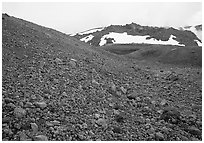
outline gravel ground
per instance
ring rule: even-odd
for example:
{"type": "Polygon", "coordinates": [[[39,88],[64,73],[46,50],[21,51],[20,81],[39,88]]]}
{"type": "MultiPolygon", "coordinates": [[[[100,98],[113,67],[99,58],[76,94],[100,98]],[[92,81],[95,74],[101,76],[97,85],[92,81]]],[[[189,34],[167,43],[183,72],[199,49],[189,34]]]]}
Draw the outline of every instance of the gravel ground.
{"type": "Polygon", "coordinates": [[[2,22],[2,140],[5,141],[42,141],[46,140],[53,141],[118,141],[156,141],[198,141],[202,140],[202,91],[201,84],[197,82],[202,73],[202,69],[186,68],[166,67],[140,63],[130,61],[121,56],[114,55],[87,45],[75,39],[54,30],[39,26],[7,15],[3,15],[2,22]]]}

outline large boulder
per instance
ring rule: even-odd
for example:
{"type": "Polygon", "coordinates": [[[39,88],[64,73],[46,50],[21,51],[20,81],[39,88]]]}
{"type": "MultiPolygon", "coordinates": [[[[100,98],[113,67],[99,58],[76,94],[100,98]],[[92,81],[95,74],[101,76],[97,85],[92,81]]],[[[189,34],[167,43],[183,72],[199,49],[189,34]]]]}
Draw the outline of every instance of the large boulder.
{"type": "Polygon", "coordinates": [[[163,111],[163,112],[160,117],[161,119],[167,122],[173,123],[174,124],[178,124],[180,121],[180,115],[181,117],[180,113],[176,108],[172,107],[166,107],[163,111]]]}

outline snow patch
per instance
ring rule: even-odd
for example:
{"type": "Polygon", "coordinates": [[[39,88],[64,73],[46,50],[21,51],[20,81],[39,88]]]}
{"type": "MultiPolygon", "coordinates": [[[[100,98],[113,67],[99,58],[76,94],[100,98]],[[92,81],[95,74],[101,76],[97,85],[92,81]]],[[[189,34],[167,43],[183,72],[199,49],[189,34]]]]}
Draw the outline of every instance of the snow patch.
{"type": "Polygon", "coordinates": [[[201,41],[202,39],[202,31],[200,30],[196,30],[195,26],[191,26],[190,28],[184,28],[184,30],[190,31],[194,33],[201,41]]]}
{"type": "Polygon", "coordinates": [[[91,40],[93,40],[91,39],[95,36],[91,35],[89,35],[85,37],[79,40],[82,41],[87,42],[91,40]]]}
{"type": "Polygon", "coordinates": [[[200,41],[196,40],[193,41],[197,42],[198,46],[202,46],[202,43],[200,41]]]}
{"type": "Polygon", "coordinates": [[[71,34],[68,36],[75,36],[77,34],[73,33],[75,34],[71,34]]]}
{"type": "Polygon", "coordinates": [[[102,27],[100,28],[96,28],[92,29],[82,32],[70,34],[69,36],[74,36],[78,34],[80,35],[92,33],[97,31],[101,31],[106,27],[102,27]]]}
{"type": "Polygon", "coordinates": [[[101,28],[97,28],[89,30],[83,32],[77,33],[81,35],[86,34],[92,33],[97,31],[101,31],[105,28],[103,27],[101,28]]]}
{"type": "Polygon", "coordinates": [[[156,40],[155,38],[147,39],[145,38],[150,37],[149,35],[141,36],[137,35],[133,36],[134,35],[128,35],[127,32],[122,33],[118,33],[112,32],[108,34],[103,36],[101,39],[100,43],[98,44],[101,46],[105,44],[106,44],[106,42],[105,38],[114,38],[115,41],[112,43],[123,44],[138,43],[143,44],[141,43],[150,44],[158,44],[167,45],[171,45],[186,46],[182,44],[179,44],[179,42],[173,39],[176,38],[174,35],[171,35],[168,41],[166,41],[156,40]]]}

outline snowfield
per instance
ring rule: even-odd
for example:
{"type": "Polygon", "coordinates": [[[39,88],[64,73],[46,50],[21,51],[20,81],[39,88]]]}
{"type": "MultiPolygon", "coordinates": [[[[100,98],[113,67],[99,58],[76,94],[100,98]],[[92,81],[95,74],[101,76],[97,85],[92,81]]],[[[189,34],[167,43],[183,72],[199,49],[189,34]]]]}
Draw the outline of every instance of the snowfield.
{"type": "Polygon", "coordinates": [[[106,27],[102,27],[100,28],[96,28],[92,29],[82,32],[71,34],[69,35],[71,36],[75,36],[77,34],[81,35],[86,34],[92,33],[97,31],[101,31],[106,27]]]}
{"type": "Polygon", "coordinates": [[[75,36],[76,34],[75,32],[74,34],[70,34],[69,36],[75,36]]]}
{"type": "Polygon", "coordinates": [[[197,42],[198,46],[202,46],[202,43],[200,41],[196,40],[193,41],[197,42]]]}
{"type": "Polygon", "coordinates": [[[95,36],[91,35],[89,35],[85,37],[79,40],[82,41],[87,42],[91,40],[93,40],[91,39],[95,36]]]}
{"type": "Polygon", "coordinates": [[[103,27],[101,28],[97,28],[89,30],[83,32],[77,33],[81,35],[86,34],[92,33],[97,31],[101,31],[105,28],[103,27]]]}
{"type": "Polygon", "coordinates": [[[202,31],[200,30],[196,30],[195,26],[191,26],[190,28],[184,28],[184,30],[190,31],[193,32],[202,42],[202,31]]]}
{"type": "Polygon", "coordinates": [[[101,46],[106,44],[106,40],[104,39],[109,38],[114,38],[115,42],[114,40],[113,43],[120,44],[138,43],[152,44],[156,44],[171,45],[186,46],[182,44],[181,45],[180,43],[173,39],[176,38],[174,35],[171,35],[168,41],[163,41],[154,39],[154,38],[149,39],[145,39],[150,36],[149,35],[141,36],[136,35],[136,36],[131,35],[127,35],[126,31],[125,33],[118,33],[112,32],[108,34],[103,36],[101,39],[100,43],[98,44],[101,46]]]}

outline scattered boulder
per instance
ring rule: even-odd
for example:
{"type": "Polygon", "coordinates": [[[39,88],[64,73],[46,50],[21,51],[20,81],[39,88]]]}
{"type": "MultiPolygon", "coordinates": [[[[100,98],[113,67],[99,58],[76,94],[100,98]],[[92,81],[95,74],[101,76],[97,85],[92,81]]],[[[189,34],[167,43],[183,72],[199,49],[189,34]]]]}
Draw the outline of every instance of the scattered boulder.
{"type": "Polygon", "coordinates": [[[169,129],[168,128],[164,126],[165,127],[162,127],[161,131],[167,134],[169,133],[169,129]]]}
{"type": "Polygon", "coordinates": [[[148,123],[149,125],[151,121],[148,117],[146,120],[147,125],[148,123]]]}
{"type": "Polygon", "coordinates": [[[140,97],[136,97],[136,101],[140,102],[142,99],[140,97]]]}
{"type": "Polygon", "coordinates": [[[150,129],[151,127],[151,125],[150,124],[146,124],[144,125],[146,130],[150,129]]]}
{"type": "Polygon", "coordinates": [[[195,122],[197,118],[198,117],[194,114],[190,114],[192,115],[188,115],[190,116],[188,117],[190,121],[195,122]]]}
{"type": "Polygon", "coordinates": [[[16,107],[14,110],[14,112],[13,112],[15,117],[19,118],[23,118],[26,114],[26,110],[24,110],[24,109],[20,107],[16,107]]]}
{"type": "Polygon", "coordinates": [[[47,121],[46,122],[45,124],[50,127],[55,125],[53,125],[53,124],[47,121]]]}
{"type": "Polygon", "coordinates": [[[116,114],[115,116],[115,120],[120,123],[124,123],[125,121],[125,117],[120,114],[116,114]]]}
{"type": "Polygon", "coordinates": [[[186,131],[193,135],[200,136],[202,135],[202,131],[201,131],[197,128],[193,126],[189,127],[188,127],[184,129],[186,131]]]}
{"type": "Polygon", "coordinates": [[[120,91],[116,91],[115,94],[117,97],[121,97],[121,95],[122,95],[120,91]]]}
{"type": "Polygon", "coordinates": [[[45,65],[45,61],[40,61],[40,68],[43,68],[45,65]]]}
{"type": "Polygon", "coordinates": [[[135,91],[133,91],[133,92],[127,95],[127,98],[130,100],[135,100],[136,98],[137,101],[140,100],[140,97],[138,97],[138,93],[135,91]]]}
{"type": "Polygon", "coordinates": [[[2,117],[2,124],[5,123],[9,123],[11,120],[11,118],[7,116],[8,117],[2,117]]]}
{"type": "Polygon", "coordinates": [[[112,130],[114,133],[121,134],[123,133],[123,129],[119,128],[121,127],[116,126],[112,126],[112,130]]]}
{"type": "Polygon", "coordinates": [[[127,93],[127,89],[125,89],[125,88],[121,86],[120,89],[124,95],[125,94],[127,93]]]}
{"type": "Polygon", "coordinates": [[[100,114],[96,113],[95,116],[95,117],[97,120],[100,116],[100,114]]]}
{"type": "Polygon", "coordinates": [[[201,128],[202,128],[202,121],[196,121],[197,126],[201,128]]]}
{"type": "Polygon", "coordinates": [[[38,132],[38,125],[35,123],[31,123],[30,126],[31,124],[32,133],[35,134],[38,132]]]}
{"type": "Polygon", "coordinates": [[[150,97],[146,97],[142,100],[144,100],[144,102],[149,103],[151,103],[151,98],[150,97]]]}
{"type": "Polygon", "coordinates": [[[127,95],[127,98],[130,100],[135,100],[136,99],[136,95],[134,94],[131,94],[127,95]]]}
{"type": "Polygon", "coordinates": [[[16,129],[20,130],[22,128],[22,124],[17,122],[15,123],[14,123],[13,127],[16,129]]]}
{"type": "Polygon", "coordinates": [[[35,106],[30,102],[25,102],[27,103],[23,106],[26,108],[31,108],[35,106]]]}
{"type": "Polygon", "coordinates": [[[191,141],[200,141],[198,138],[192,137],[191,136],[191,141]]]}
{"type": "Polygon", "coordinates": [[[67,97],[68,96],[66,92],[64,92],[63,91],[62,96],[67,97]]]}
{"type": "Polygon", "coordinates": [[[96,124],[100,126],[105,127],[107,126],[107,122],[106,119],[100,118],[96,121],[96,124]]]}
{"type": "Polygon", "coordinates": [[[160,104],[161,104],[161,106],[169,105],[168,104],[166,99],[163,99],[160,104]]]}
{"type": "Polygon", "coordinates": [[[119,110],[115,110],[114,108],[113,112],[115,115],[119,115],[120,113],[120,111],[119,110]]]}
{"type": "Polygon", "coordinates": [[[9,136],[10,138],[13,134],[13,133],[11,129],[9,128],[5,128],[1,130],[4,132],[1,132],[9,136]]]}
{"type": "Polygon", "coordinates": [[[88,127],[87,123],[83,123],[82,126],[82,128],[87,129],[88,127]]]}
{"type": "Polygon", "coordinates": [[[148,134],[155,134],[155,130],[152,126],[148,129],[147,133],[148,131],[148,134]]]}
{"type": "Polygon", "coordinates": [[[47,104],[43,101],[41,102],[35,102],[35,106],[40,108],[43,109],[47,107],[47,104]]]}
{"type": "Polygon", "coordinates": [[[158,132],[155,134],[156,140],[163,141],[165,139],[164,135],[160,132],[158,132]]]}
{"type": "Polygon", "coordinates": [[[111,103],[109,103],[110,108],[111,107],[114,107],[115,104],[111,103]]]}
{"type": "Polygon", "coordinates": [[[8,103],[7,106],[8,108],[12,109],[17,108],[15,107],[17,106],[12,103],[8,103]]]}
{"type": "Polygon", "coordinates": [[[99,85],[99,83],[94,79],[92,79],[92,83],[95,85],[99,85]]]}
{"type": "Polygon", "coordinates": [[[188,141],[190,140],[186,137],[182,135],[181,134],[179,138],[183,141],[188,141]]]}
{"type": "Polygon", "coordinates": [[[118,104],[114,104],[113,107],[113,109],[117,110],[121,108],[122,107],[118,104]]]}
{"type": "Polygon", "coordinates": [[[37,99],[36,95],[31,95],[30,99],[31,97],[31,100],[36,100],[37,99]]]}
{"type": "Polygon", "coordinates": [[[43,135],[38,135],[34,137],[34,141],[48,141],[48,140],[47,136],[43,135]]]}
{"type": "Polygon", "coordinates": [[[75,68],[77,66],[77,62],[76,64],[77,60],[73,59],[70,59],[69,64],[71,67],[75,68]]]}
{"type": "Polygon", "coordinates": [[[118,98],[122,97],[121,96],[121,92],[117,91],[116,86],[113,82],[112,82],[109,88],[108,87],[108,92],[114,96],[118,98]]]}
{"type": "Polygon", "coordinates": [[[146,106],[144,107],[143,107],[142,111],[141,109],[143,116],[150,116],[152,113],[152,108],[148,107],[150,106],[146,106]]]}
{"type": "Polygon", "coordinates": [[[163,112],[163,110],[158,110],[157,113],[162,114],[163,112]]]}
{"type": "Polygon", "coordinates": [[[178,74],[177,76],[176,73],[173,72],[167,76],[166,79],[166,80],[174,82],[175,81],[179,80],[178,74]]]}
{"type": "Polygon", "coordinates": [[[112,81],[110,88],[111,86],[111,91],[116,92],[116,86],[112,81]]]}
{"type": "Polygon", "coordinates": [[[19,132],[19,140],[22,141],[28,141],[28,137],[25,132],[26,131],[21,131],[23,132],[19,132]]]}
{"type": "Polygon", "coordinates": [[[61,125],[60,124],[60,122],[56,120],[52,121],[49,122],[55,126],[61,125]]]}
{"type": "Polygon", "coordinates": [[[192,104],[192,107],[193,111],[202,110],[202,105],[200,105],[192,104]]]}
{"type": "Polygon", "coordinates": [[[138,122],[138,124],[145,124],[145,120],[143,116],[139,116],[136,120],[135,122],[138,122]]]}
{"type": "Polygon", "coordinates": [[[13,99],[9,98],[5,98],[4,100],[6,104],[10,103],[14,103],[13,99]]]}
{"type": "Polygon", "coordinates": [[[154,107],[156,105],[156,101],[154,100],[152,100],[151,103],[154,107]]]}
{"type": "Polygon", "coordinates": [[[180,120],[180,115],[181,117],[180,113],[176,108],[172,107],[168,107],[164,109],[162,115],[160,117],[161,119],[167,122],[174,123],[172,124],[177,124],[180,120]]]}
{"type": "Polygon", "coordinates": [[[54,58],[56,59],[54,60],[56,64],[62,64],[62,60],[58,58],[54,58]]]}

